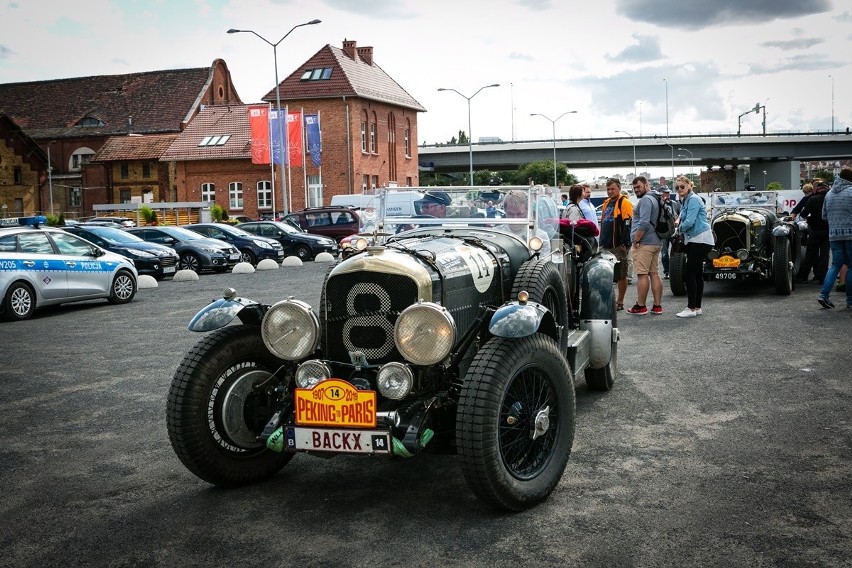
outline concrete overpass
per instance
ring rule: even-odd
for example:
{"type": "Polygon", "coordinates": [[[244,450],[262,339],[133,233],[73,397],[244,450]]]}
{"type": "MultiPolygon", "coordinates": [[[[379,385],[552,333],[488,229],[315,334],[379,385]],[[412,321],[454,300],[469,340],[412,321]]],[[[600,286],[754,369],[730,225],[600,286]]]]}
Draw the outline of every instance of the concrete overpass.
{"type": "MultiPolygon", "coordinates": [[[[692,165],[697,173],[703,169],[718,168],[738,169],[737,184],[741,190],[744,184],[741,166],[751,166],[753,181],[762,178],[763,171],[767,171],[767,180],[779,181],[787,188],[799,188],[801,162],[838,161],[852,159],[852,134],[844,133],[803,133],[756,135],[722,135],[663,137],[625,137],[555,140],[556,160],[567,165],[569,170],[581,168],[598,169],[634,166],[634,157],[640,171],[652,167],[656,168],[679,167],[679,172],[692,165]]],[[[503,171],[517,169],[520,165],[531,162],[553,160],[554,140],[473,143],[473,170],[503,171]]],[[[467,172],[469,167],[469,147],[465,145],[434,145],[418,147],[420,166],[426,169],[441,173],[467,172]]]]}

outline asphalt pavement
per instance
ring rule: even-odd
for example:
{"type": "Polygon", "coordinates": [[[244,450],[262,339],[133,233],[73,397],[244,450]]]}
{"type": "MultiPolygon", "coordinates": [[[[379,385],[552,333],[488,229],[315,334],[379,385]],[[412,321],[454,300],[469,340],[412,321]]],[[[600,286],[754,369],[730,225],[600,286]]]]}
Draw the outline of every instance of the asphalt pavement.
{"type": "MultiPolygon", "coordinates": [[[[576,378],[577,424],[573,452],[562,481],[547,502],[520,514],[497,513],[480,504],[468,489],[455,455],[422,455],[406,460],[348,456],[324,459],[300,454],[272,480],[236,490],[216,489],[189,474],[173,453],[166,434],[166,397],[172,376],[185,352],[202,337],[185,329],[194,313],[231,286],[242,296],[273,303],[290,295],[316,305],[327,264],[309,262],[302,267],[248,274],[203,275],[197,282],[161,282],[159,288],[140,290],[134,302],[119,307],[100,301],[40,310],[32,320],[0,325],[0,567],[79,566],[458,566],[491,568],[506,566],[680,567],[781,566],[849,567],[852,563],[852,341],[852,310],[844,310],[842,295],[833,295],[837,310],[820,309],[815,285],[800,285],[790,297],[777,296],[770,286],[708,283],[702,317],[683,320],[674,316],[686,303],[665,290],[663,316],[620,314],[619,374],[612,392],[590,392],[581,377],[576,378]]],[[[635,303],[635,286],[630,286],[625,305],[635,303]]]]}

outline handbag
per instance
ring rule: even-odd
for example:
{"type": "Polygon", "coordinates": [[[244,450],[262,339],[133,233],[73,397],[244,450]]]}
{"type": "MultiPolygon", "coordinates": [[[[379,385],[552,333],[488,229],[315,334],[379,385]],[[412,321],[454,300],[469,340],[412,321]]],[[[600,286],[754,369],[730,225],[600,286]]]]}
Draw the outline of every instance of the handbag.
{"type": "Polygon", "coordinates": [[[670,254],[686,253],[686,247],[682,233],[676,233],[671,239],[671,245],[670,254]]]}

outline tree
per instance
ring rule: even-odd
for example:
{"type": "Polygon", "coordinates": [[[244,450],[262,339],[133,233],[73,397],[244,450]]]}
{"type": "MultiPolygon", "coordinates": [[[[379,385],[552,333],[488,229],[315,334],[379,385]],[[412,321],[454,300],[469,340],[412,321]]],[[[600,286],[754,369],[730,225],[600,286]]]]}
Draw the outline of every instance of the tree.
{"type": "MultiPolygon", "coordinates": [[[[552,185],[553,181],[553,161],[538,161],[524,164],[512,173],[511,182],[514,185],[528,185],[531,179],[534,184],[545,184],[552,185]]],[[[557,163],[556,172],[557,182],[565,186],[569,186],[575,184],[578,180],[573,174],[569,173],[565,164],[557,163]]]]}
{"type": "Polygon", "coordinates": [[[461,145],[466,145],[469,143],[469,139],[467,135],[464,131],[460,130],[459,132],[458,139],[458,144],[461,145]]]}

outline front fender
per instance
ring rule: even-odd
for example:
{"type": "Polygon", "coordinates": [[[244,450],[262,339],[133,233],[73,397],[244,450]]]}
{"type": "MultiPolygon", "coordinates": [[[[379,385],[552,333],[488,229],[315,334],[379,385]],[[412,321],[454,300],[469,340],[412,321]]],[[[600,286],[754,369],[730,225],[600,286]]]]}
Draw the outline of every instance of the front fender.
{"type": "Polygon", "coordinates": [[[772,228],[772,235],[775,237],[789,237],[793,229],[792,225],[786,224],[778,224],[772,228]]]}
{"type": "Polygon", "coordinates": [[[188,326],[189,331],[206,332],[221,328],[229,324],[238,314],[244,323],[254,323],[259,324],[263,317],[264,309],[258,302],[244,298],[221,298],[212,302],[201,310],[193,317],[188,326]]]}
{"type": "Polygon", "coordinates": [[[539,330],[552,337],[557,338],[558,334],[554,317],[544,306],[535,302],[528,301],[524,303],[513,301],[498,308],[493,315],[488,326],[489,332],[493,335],[506,338],[518,338],[530,336],[539,330]]]}
{"type": "Polygon", "coordinates": [[[615,257],[609,253],[604,253],[592,259],[584,265],[580,278],[580,284],[582,291],[582,300],[580,312],[580,329],[589,331],[590,336],[589,349],[589,366],[594,369],[601,368],[609,363],[613,355],[613,344],[618,341],[619,333],[615,323],[615,298],[616,288],[613,284],[615,257]]]}

